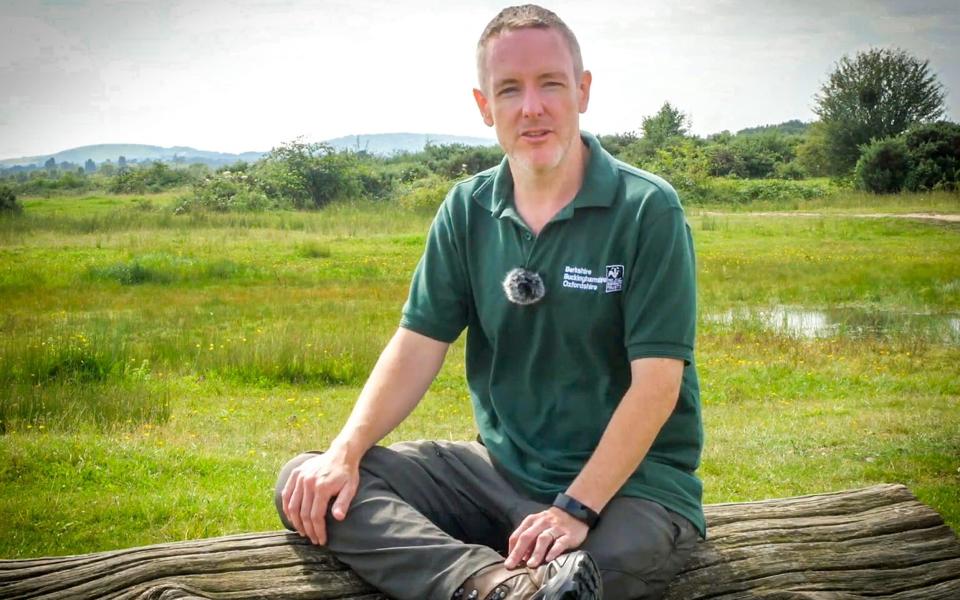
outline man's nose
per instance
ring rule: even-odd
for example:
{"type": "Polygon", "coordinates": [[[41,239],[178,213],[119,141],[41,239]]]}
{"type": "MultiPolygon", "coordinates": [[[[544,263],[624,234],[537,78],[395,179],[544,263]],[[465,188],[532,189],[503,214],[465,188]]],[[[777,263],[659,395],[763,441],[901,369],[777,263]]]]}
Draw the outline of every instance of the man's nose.
{"type": "Polygon", "coordinates": [[[543,111],[543,103],[540,91],[536,86],[531,86],[524,91],[522,109],[524,117],[536,117],[542,115],[543,111]]]}

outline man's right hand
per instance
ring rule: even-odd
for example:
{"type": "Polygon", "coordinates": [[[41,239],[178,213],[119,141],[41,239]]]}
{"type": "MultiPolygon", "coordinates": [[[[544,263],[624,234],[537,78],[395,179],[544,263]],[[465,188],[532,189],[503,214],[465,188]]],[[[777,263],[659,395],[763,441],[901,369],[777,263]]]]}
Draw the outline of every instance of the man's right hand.
{"type": "Polygon", "coordinates": [[[349,506],[357,490],[359,482],[359,465],[347,459],[343,450],[332,449],[329,451],[307,460],[292,471],[282,492],[283,509],[286,516],[297,532],[311,540],[316,545],[326,545],[326,513],[332,500],[333,504],[330,511],[334,518],[341,522],[346,516],[349,506]]]}

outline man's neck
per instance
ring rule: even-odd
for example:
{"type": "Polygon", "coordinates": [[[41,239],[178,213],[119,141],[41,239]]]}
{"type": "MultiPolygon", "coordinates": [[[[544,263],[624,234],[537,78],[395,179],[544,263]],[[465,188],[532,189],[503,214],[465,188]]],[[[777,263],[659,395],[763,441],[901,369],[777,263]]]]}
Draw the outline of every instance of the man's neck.
{"type": "Polygon", "coordinates": [[[514,188],[514,200],[515,208],[534,234],[538,234],[550,219],[573,199],[579,191],[583,181],[589,157],[589,149],[579,138],[562,163],[552,170],[545,172],[533,172],[522,169],[515,169],[511,166],[514,188]]]}

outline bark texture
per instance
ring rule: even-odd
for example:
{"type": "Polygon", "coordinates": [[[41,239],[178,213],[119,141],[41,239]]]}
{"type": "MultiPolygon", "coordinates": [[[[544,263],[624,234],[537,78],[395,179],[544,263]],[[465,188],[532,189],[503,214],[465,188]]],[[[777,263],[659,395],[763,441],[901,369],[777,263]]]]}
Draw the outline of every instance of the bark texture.
{"type": "MultiPolygon", "coordinates": [[[[937,513],[917,500],[903,485],[880,485],[858,490],[757,502],[708,505],[706,510],[710,539],[701,543],[667,594],[668,600],[801,599],[960,599],[960,541],[937,513]]],[[[296,535],[279,531],[173,543],[69,557],[0,561],[0,599],[91,599],[95,598],[157,600],[190,599],[312,599],[385,600],[324,549],[313,546],[296,535]]]]}

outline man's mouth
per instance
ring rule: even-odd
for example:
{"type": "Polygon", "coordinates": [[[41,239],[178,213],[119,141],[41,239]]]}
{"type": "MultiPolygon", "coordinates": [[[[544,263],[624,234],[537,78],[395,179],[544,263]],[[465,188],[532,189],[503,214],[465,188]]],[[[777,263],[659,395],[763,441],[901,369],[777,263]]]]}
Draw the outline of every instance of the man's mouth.
{"type": "Polygon", "coordinates": [[[545,138],[551,131],[547,129],[532,129],[522,132],[521,135],[522,137],[530,141],[539,141],[545,138]]]}

